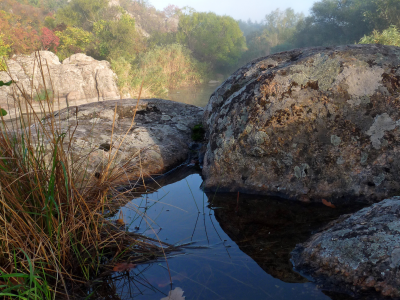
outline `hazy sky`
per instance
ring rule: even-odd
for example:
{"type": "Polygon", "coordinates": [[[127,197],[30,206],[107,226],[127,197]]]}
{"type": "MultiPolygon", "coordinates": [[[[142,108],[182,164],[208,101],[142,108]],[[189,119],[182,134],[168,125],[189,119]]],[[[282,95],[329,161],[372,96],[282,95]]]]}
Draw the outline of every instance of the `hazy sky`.
{"type": "Polygon", "coordinates": [[[150,3],[159,10],[161,10],[170,4],[174,4],[181,8],[185,6],[189,6],[200,12],[206,12],[211,11],[221,15],[229,15],[236,19],[241,19],[246,20],[250,18],[254,21],[261,21],[265,15],[278,8],[283,10],[289,7],[293,8],[297,12],[302,12],[307,15],[312,5],[317,0],[149,0],[150,3]]]}

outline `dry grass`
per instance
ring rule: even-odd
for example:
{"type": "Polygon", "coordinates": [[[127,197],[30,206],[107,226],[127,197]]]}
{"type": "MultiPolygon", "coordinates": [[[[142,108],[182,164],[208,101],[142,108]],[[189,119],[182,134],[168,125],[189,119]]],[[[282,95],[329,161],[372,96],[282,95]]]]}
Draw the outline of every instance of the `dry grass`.
{"type": "Polygon", "coordinates": [[[134,95],[139,93],[142,81],[144,83],[142,93],[143,97],[148,97],[159,96],[167,94],[169,90],[202,83],[207,76],[209,69],[208,65],[197,61],[193,58],[189,50],[179,44],[170,44],[162,47],[158,46],[141,55],[134,63],[130,63],[121,58],[117,60],[112,60],[111,64],[118,77],[118,83],[121,93],[134,95]]]}
{"type": "MultiPolygon", "coordinates": [[[[126,232],[107,219],[107,213],[111,213],[119,201],[127,201],[127,194],[117,191],[116,181],[125,174],[118,168],[112,168],[112,158],[101,178],[90,177],[82,181],[82,175],[85,171],[79,162],[72,162],[69,158],[70,144],[64,144],[66,136],[70,142],[74,133],[74,127],[64,133],[59,126],[55,116],[48,117],[45,125],[33,111],[27,120],[22,119],[11,127],[5,121],[3,117],[0,127],[0,278],[0,296],[13,298],[11,294],[21,299],[53,299],[56,295],[68,297],[73,287],[94,278],[103,272],[107,271],[107,267],[120,261],[138,262],[161,255],[172,248],[167,245],[126,232]]],[[[53,99],[46,92],[46,99],[42,103],[42,112],[52,112],[53,99]]],[[[25,96],[24,103],[18,103],[19,106],[25,105],[28,112],[35,97],[19,90],[25,96]]],[[[42,73],[46,66],[42,65],[38,56],[38,67],[42,73]]],[[[16,89],[21,89],[17,84],[13,84],[16,89]]],[[[47,91],[45,79],[43,83],[47,91]]]]}

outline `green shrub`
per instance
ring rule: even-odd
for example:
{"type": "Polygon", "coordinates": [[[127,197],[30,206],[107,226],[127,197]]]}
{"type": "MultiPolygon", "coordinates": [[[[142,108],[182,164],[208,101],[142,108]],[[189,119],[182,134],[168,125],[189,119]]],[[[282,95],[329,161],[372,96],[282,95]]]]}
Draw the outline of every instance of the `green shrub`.
{"type": "Polygon", "coordinates": [[[194,126],[192,130],[192,134],[191,137],[193,141],[203,141],[205,133],[205,131],[202,124],[198,124],[194,126]]]}
{"type": "Polygon", "coordinates": [[[373,32],[371,35],[361,38],[359,44],[377,44],[388,45],[392,45],[400,47],[400,33],[396,26],[392,25],[381,33],[375,30],[373,32]]]}
{"type": "Polygon", "coordinates": [[[11,51],[10,46],[10,45],[5,44],[5,42],[3,40],[3,34],[0,34],[0,71],[4,71],[6,70],[6,66],[4,61],[7,57],[10,51],[11,51]]]}

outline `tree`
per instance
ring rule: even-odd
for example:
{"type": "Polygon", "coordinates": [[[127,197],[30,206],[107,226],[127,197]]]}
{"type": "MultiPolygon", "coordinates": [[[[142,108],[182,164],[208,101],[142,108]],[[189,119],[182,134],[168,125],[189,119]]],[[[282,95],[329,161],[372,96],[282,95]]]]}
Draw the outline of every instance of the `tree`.
{"type": "Polygon", "coordinates": [[[200,13],[190,9],[186,9],[180,16],[177,35],[177,41],[187,46],[200,61],[212,63],[216,68],[221,67],[232,66],[236,64],[242,53],[246,48],[245,39],[240,29],[237,21],[230,17],[226,16],[219,16],[214,13],[200,13]]]}
{"type": "Polygon", "coordinates": [[[68,57],[73,54],[83,52],[84,54],[89,45],[93,42],[94,38],[92,33],[84,30],[80,28],[71,27],[67,27],[64,31],[56,31],[55,34],[59,39],[58,54],[59,58],[62,60],[68,57]]]}
{"type": "Polygon", "coordinates": [[[265,16],[265,20],[264,27],[262,34],[264,40],[268,43],[270,48],[272,52],[287,50],[293,48],[293,38],[295,34],[297,24],[304,19],[304,15],[301,13],[295,13],[292,8],[289,8],[283,11],[278,9],[265,16]]]}
{"type": "Polygon", "coordinates": [[[60,40],[58,36],[55,35],[53,31],[45,27],[43,27],[42,30],[42,34],[40,38],[42,45],[44,50],[49,50],[54,52],[57,53],[57,48],[59,45],[60,40]]]}
{"type": "Polygon", "coordinates": [[[20,17],[12,14],[10,14],[4,11],[0,11],[0,32],[3,36],[3,40],[5,44],[10,45],[10,53],[17,54],[29,54],[36,50],[40,49],[40,39],[38,34],[36,30],[29,25],[23,25],[20,17]]]}
{"type": "Polygon", "coordinates": [[[323,0],[315,3],[311,9],[311,15],[298,23],[295,44],[297,47],[329,45],[348,44],[352,44],[358,41],[362,37],[371,33],[374,29],[378,30],[382,30],[392,25],[400,26],[400,0],[323,0]]]}
{"type": "Polygon", "coordinates": [[[370,4],[370,10],[365,10],[364,15],[365,20],[371,24],[375,30],[382,30],[387,28],[392,25],[397,26],[395,27],[400,28],[400,1],[396,0],[369,0],[370,4]]]}
{"type": "Polygon", "coordinates": [[[94,23],[93,31],[98,41],[97,48],[100,56],[104,58],[115,58],[122,56],[131,61],[137,53],[143,50],[144,46],[140,36],[135,29],[135,20],[127,14],[123,13],[118,20],[107,21],[103,20],[94,23]]]}
{"type": "Polygon", "coordinates": [[[103,15],[108,8],[108,0],[71,0],[66,6],[57,11],[56,16],[57,23],[64,23],[67,25],[75,27],[80,27],[86,30],[91,31],[94,23],[104,19],[103,15]]]}

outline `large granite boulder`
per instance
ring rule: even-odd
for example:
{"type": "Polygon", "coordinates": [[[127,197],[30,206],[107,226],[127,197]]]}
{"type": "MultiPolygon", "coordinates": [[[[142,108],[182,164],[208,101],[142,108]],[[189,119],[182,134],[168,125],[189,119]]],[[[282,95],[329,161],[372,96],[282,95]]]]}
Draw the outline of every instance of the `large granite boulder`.
{"type": "Polygon", "coordinates": [[[248,193],[275,195],[287,198],[308,201],[319,201],[323,199],[336,203],[357,199],[371,202],[381,200],[400,191],[400,97],[400,48],[392,46],[372,45],[352,45],[327,48],[316,48],[300,49],[279,53],[255,60],[238,70],[223,83],[212,95],[205,111],[203,122],[208,140],[204,163],[203,174],[205,178],[204,187],[206,191],[242,191],[248,193]]]}
{"type": "MultiPolygon", "coordinates": [[[[65,136],[63,142],[64,150],[68,151],[75,168],[81,168],[85,170],[86,178],[94,176],[98,178],[112,169],[123,174],[118,181],[122,183],[165,173],[185,161],[191,150],[191,130],[196,124],[200,124],[203,113],[203,108],[167,100],[155,99],[140,100],[134,121],[133,118],[137,100],[131,99],[123,99],[98,102],[67,108],[54,113],[55,117],[53,121],[59,133],[65,136]],[[108,170],[108,162],[113,159],[111,164],[108,170]]],[[[37,139],[38,133],[41,139],[40,143],[46,146],[48,160],[52,159],[52,145],[46,141],[44,132],[53,126],[50,116],[30,128],[33,139],[37,139]]]]}
{"type": "Polygon", "coordinates": [[[394,197],[380,202],[351,215],[344,216],[328,225],[323,231],[314,235],[307,242],[297,245],[292,254],[292,260],[296,269],[315,278],[317,282],[327,289],[351,293],[364,293],[377,292],[384,296],[400,297],[400,197],[394,197]]]}
{"type": "Polygon", "coordinates": [[[116,82],[116,74],[111,70],[110,65],[107,61],[98,61],[93,58],[81,53],[75,54],[64,60],[61,64],[58,58],[54,53],[47,51],[41,51],[26,55],[16,55],[7,61],[8,71],[9,72],[0,72],[0,80],[8,82],[11,78],[16,82],[16,85],[6,86],[0,87],[0,106],[8,111],[8,116],[12,118],[19,115],[18,108],[25,110],[25,97],[33,97],[33,109],[39,111],[40,101],[44,99],[46,91],[54,100],[54,109],[56,110],[69,106],[73,106],[87,103],[121,98],[119,92],[116,82]],[[21,107],[15,97],[15,96],[21,101],[21,107]]]}

